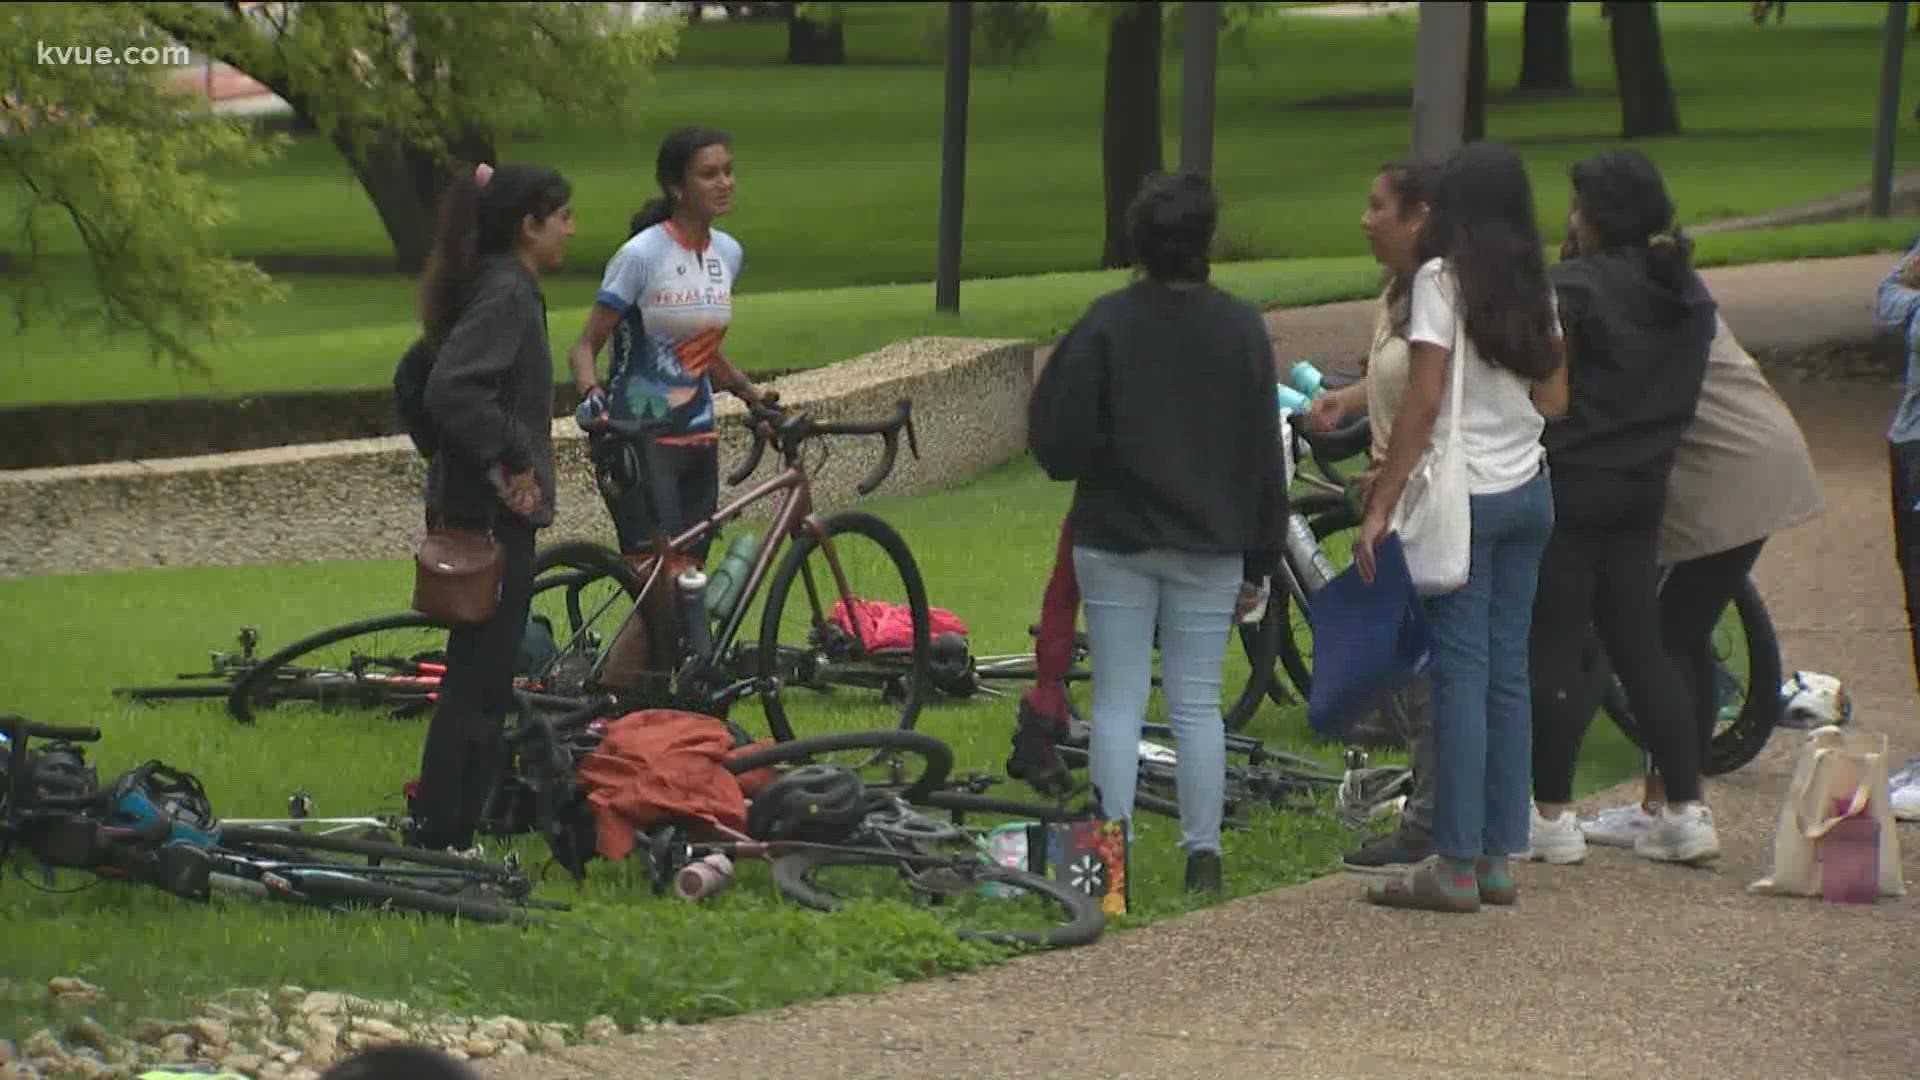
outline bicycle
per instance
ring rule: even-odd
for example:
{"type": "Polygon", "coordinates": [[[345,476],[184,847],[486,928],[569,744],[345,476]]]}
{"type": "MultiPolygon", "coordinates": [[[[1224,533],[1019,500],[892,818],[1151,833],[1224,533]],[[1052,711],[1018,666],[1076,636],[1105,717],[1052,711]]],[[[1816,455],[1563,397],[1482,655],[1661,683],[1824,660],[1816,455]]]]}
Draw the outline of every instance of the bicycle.
{"type": "MultiPolygon", "coordinates": [[[[944,742],[926,733],[896,729],[833,733],[768,744],[746,744],[735,727],[736,750],[724,764],[750,794],[745,832],[712,823],[697,838],[688,822],[669,821],[636,834],[633,855],[643,863],[655,893],[662,893],[683,868],[712,854],[768,860],[778,892],[797,903],[826,913],[840,909],[843,889],[821,879],[854,870],[886,870],[913,901],[960,902],[997,897],[992,904],[966,914],[989,925],[956,929],[961,938],[1001,944],[1065,947],[1089,943],[1099,937],[1105,921],[1092,897],[1056,880],[994,863],[987,857],[984,831],[963,825],[964,813],[1012,814],[1044,820],[1068,820],[1070,812],[979,798],[970,779],[949,783],[953,754],[944,742]],[[783,784],[824,782],[853,793],[829,813],[804,798],[789,806],[782,794],[783,784]],[[1020,898],[1039,927],[1006,927],[1020,898]],[[935,821],[914,808],[950,809],[951,822],[935,821]]],[[[542,833],[554,860],[579,882],[597,853],[596,823],[575,774],[581,760],[599,746],[603,720],[619,708],[610,698],[592,701],[556,716],[539,712],[537,698],[522,696],[520,726],[507,737],[513,759],[489,805],[494,828],[542,833]]],[[[866,895],[880,895],[871,876],[861,886],[866,895]]]]}
{"type": "MultiPolygon", "coordinates": [[[[1702,766],[1704,775],[1715,776],[1737,771],[1760,755],[1783,713],[1777,689],[1782,679],[1782,663],[1776,634],[1757,585],[1749,577],[1736,594],[1715,632],[1713,680],[1719,719],[1702,766]],[[1744,654],[1745,679],[1735,672],[1737,654],[1744,654]],[[1741,641],[1730,640],[1736,627],[1741,641]]],[[[1290,531],[1286,559],[1309,596],[1338,572],[1325,552],[1328,540],[1359,529],[1360,509],[1341,464],[1367,453],[1371,428],[1363,416],[1330,433],[1311,433],[1303,423],[1288,425],[1301,461],[1313,464],[1313,473],[1300,469],[1298,479],[1306,491],[1293,497],[1293,509],[1300,523],[1290,531]]],[[[1590,632],[1587,648],[1588,695],[1641,751],[1649,748],[1595,632],[1590,632]]],[[[1301,650],[1298,632],[1282,636],[1278,651],[1286,676],[1303,698],[1311,694],[1311,661],[1301,650]]],[[[1329,374],[1324,385],[1334,389],[1353,380],[1329,374]]],[[[1398,735],[1405,739],[1405,717],[1392,719],[1398,735]]],[[[1307,605],[1293,595],[1304,614],[1307,605]]]]}
{"type": "Polygon", "coordinates": [[[270,821],[247,825],[216,820],[196,780],[152,761],[129,772],[104,789],[94,786],[81,746],[101,739],[99,728],[45,725],[7,714],[0,717],[0,749],[6,750],[0,774],[0,863],[19,846],[36,858],[50,889],[55,869],[81,870],[103,880],[124,880],[154,886],[187,899],[206,900],[216,890],[331,910],[367,907],[453,916],[486,923],[525,923],[531,907],[565,910],[565,906],[530,899],[531,885],[513,864],[497,866],[460,856],[331,834],[306,834],[270,821]],[[51,744],[36,755],[28,747],[34,738],[51,744]],[[323,856],[358,856],[364,866],[323,856]]]}
{"type": "MultiPolygon", "coordinates": [[[[536,581],[566,576],[566,627],[547,673],[565,677],[549,681],[560,694],[612,693],[645,707],[663,705],[724,717],[734,702],[749,694],[759,695],[774,739],[784,742],[795,738],[784,691],[796,687],[824,691],[839,686],[877,691],[898,708],[895,726],[910,730],[928,692],[931,617],[924,582],[905,540],[881,518],[863,511],[814,513],[811,480],[801,449],[822,436],[876,436],[884,440],[880,460],[855,491],[867,496],[892,473],[903,429],[912,455],[920,456],[910,400],[901,400],[892,416],[878,421],[829,422],[781,409],[771,393],[744,418],[755,440],[746,461],[726,479],[731,488],[748,482],[770,447],[781,459],[779,471],[676,536],[656,535],[644,574],[615,550],[592,542],[568,542],[545,548],[535,556],[536,581]],[[681,596],[664,598],[668,569],[696,548],[764,499],[777,500],[744,578],[720,611],[708,611],[705,595],[678,577],[671,585],[681,596]],[[910,625],[910,642],[903,647],[870,643],[862,624],[877,601],[848,584],[855,536],[877,547],[857,563],[898,579],[910,625]],[[650,633],[662,629],[647,613],[665,610],[674,615],[674,640],[651,644],[669,663],[634,688],[623,673],[608,671],[618,640],[638,618],[650,633]],[[751,645],[737,640],[764,585],[759,639],[751,645]],[[588,587],[604,580],[618,589],[594,606],[581,602],[588,587]],[[788,625],[796,583],[803,599],[797,626],[788,625]],[[602,631],[599,620],[617,607],[625,610],[618,622],[602,631]]],[[[641,484],[656,474],[653,440],[669,431],[664,421],[606,420],[598,465],[603,485],[641,484]],[[636,459],[621,476],[620,457],[631,450],[636,459]]]]}

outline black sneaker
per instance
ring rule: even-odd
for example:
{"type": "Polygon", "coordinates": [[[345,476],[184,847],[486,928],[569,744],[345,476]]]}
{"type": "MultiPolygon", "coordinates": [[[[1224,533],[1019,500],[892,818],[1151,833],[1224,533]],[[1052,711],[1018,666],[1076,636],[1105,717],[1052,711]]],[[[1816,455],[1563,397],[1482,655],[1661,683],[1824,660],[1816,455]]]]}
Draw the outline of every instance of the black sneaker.
{"type": "Polygon", "coordinates": [[[1342,867],[1351,872],[1373,874],[1391,874],[1412,868],[1432,856],[1434,852],[1431,834],[1413,825],[1404,823],[1390,835],[1346,854],[1342,867]]]}
{"type": "Polygon", "coordinates": [[[1071,792],[1070,775],[1055,746],[1064,733],[1061,725],[1032,711],[1023,703],[1019,711],[1016,729],[1012,737],[1012,752],[1006,763],[1006,771],[1010,778],[1024,781],[1042,794],[1058,796],[1071,792]]]}
{"type": "Polygon", "coordinates": [[[1202,850],[1190,853],[1187,860],[1185,886],[1187,892],[1217,894],[1222,893],[1222,861],[1219,852],[1202,850]]]}

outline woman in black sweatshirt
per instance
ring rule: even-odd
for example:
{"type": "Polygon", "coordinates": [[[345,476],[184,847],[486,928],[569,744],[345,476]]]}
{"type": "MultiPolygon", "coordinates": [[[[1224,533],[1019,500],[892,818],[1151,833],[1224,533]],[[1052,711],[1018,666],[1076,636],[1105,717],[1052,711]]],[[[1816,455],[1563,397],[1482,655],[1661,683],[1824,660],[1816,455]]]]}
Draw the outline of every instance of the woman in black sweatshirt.
{"type": "Polygon", "coordinates": [[[1094,665],[1090,770],[1098,805],[1106,818],[1131,822],[1140,734],[1146,714],[1157,638],[1166,715],[1177,741],[1179,803],[1189,889],[1218,891],[1225,764],[1220,672],[1242,582],[1272,573],[1285,519],[1285,484],[1279,442],[1273,349],[1258,311],[1209,284],[1208,252],[1217,219],[1216,199],[1205,178],[1183,175],[1151,177],[1129,209],[1129,236],[1145,277],[1097,300],[1056,346],[1031,396],[1029,422],[1030,447],[1052,479],[1076,482],[1070,517],[1074,571],[1081,591],[1094,665]]]}
{"type": "Polygon", "coordinates": [[[504,575],[497,609],[487,622],[453,629],[447,643],[448,672],[423,747],[413,841],[423,847],[470,848],[485,798],[500,767],[504,720],[513,709],[512,678],[531,603],[535,532],[553,521],[556,485],[551,433],[554,379],[539,277],[562,266],[567,240],[574,234],[568,183],[552,169],[528,165],[484,166],[457,178],[443,198],[439,229],[421,285],[423,341],[435,354],[424,403],[438,438],[430,463],[427,496],[428,523],[457,529],[490,530],[504,554],[504,575]]]}
{"type": "Polygon", "coordinates": [[[1530,831],[1531,858],[1564,864],[1585,858],[1585,842],[1568,808],[1578,747],[1595,705],[1585,686],[1583,655],[1590,625],[1595,625],[1669,789],[1659,822],[1635,843],[1639,855],[1661,861],[1696,862],[1718,855],[1718,838],[1698,786],[1699,745],[1687,685],[1662,642],[1656,553],[1670,473],[1682,435],[1694,418],[1716,327],[1717,306],[1689,261],[1690,244],[1674,223],[1674,210],[1657,169],[1638,151],[1615,149],[1573,165],[1568,255],[1551,273],[1570,346],[1568,415],[1544,434],[1555,499],[1556,527],[1542,563],[1531,636],[1535,804],[1530,831]]]}

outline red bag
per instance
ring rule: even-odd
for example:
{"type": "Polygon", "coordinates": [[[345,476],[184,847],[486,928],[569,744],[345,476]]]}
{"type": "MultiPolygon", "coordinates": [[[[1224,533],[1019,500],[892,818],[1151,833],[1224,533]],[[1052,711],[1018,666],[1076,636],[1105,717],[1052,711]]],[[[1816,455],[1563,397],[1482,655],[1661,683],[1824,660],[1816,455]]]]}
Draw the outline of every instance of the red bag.
{"type": "MultiPolygon", "coordinates": [[[[911,612],[909,607],[877,601],[856,601],[855,614],[859,624],[857,633],[848,616],[844,599],[836,601],[829,618],[843,631],[855,637],[871,650],[910,650],[914,644],[911,612]]],[[[964,622],[947,610],[935,607],[929,609],[930,639],[949,633],[965,637],[968,631],[964,622]]]]}

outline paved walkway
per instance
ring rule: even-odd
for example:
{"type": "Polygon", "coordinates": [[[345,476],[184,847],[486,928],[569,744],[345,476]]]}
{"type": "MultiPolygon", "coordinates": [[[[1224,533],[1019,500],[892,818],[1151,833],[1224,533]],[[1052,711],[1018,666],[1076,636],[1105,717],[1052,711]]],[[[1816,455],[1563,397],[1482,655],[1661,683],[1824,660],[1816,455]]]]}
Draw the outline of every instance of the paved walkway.
{"type": "MultiPolygon", "coordinates": [[[[1385,911],[1362,903],[1356,881],[1339,875],[1109,937],[1089,948],[1023,959],[990,971],[626,1039],[553,1057],[486,1063],[485,1075],[536,1080],[665,1076],[690,1078],[1073,1077],[1109,1078],[1623,1076],[1908,1078],[1915,1074],[1920,1008],[1920,895],[1863,909],[1746,895],[1744,886],[1768,872],[1773,821],[1793,767],[1796,736],[1783,732],[1758,762],[1707,787],[1726,845],[1722,861],[1704,870],[1655,865],[1618,850],[1597,849],[1582,867],[1520,867],[1521,905],[1468,917],[1385,911]]],[[[1888,734],[1900,758],[1920,749],[1920,726],[1887,527],[1884,421],[1893,399],[1891,387],[1858,383],[1780,383],[1812,443],[1828,503],[1824,518],[1773,541],[1756,570],[1780,632],[1786,666],[1837,673],[1851,686],[1859,727],[1888,734]]],[[[1709,278],[1738,334],[1755,350],[1870,339],[1871,288],[1890,260],[1874,257],[1713,272],[1709,278]]],[[[1278,314],[1282,347],[1325,358],[1352,338],[1352,305],[1278,314]]],[[[1901,826],[1908,881],[1920,885],[1920,827],[1901,826]]],[[[1587,804],[1617,801],[1626,786],[1587,804]]]]}

